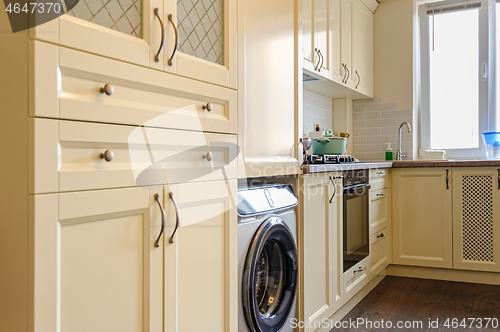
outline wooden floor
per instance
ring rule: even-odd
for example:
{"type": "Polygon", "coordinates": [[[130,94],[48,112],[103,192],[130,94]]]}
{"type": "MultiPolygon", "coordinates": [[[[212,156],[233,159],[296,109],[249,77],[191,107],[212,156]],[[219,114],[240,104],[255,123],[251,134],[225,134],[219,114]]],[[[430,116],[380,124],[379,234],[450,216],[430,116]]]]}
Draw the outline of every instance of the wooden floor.
{"type": "Polygon", "coordinates": [[[388,276],[361,301],[342,321],[356,320],[360,318],[374,322],[389,321],[393,324],[391,329],[381,326],[360,324],[360,328],[334,329],[330,331],[500,331],[500,286],[410,278],[394,277],[388,276]],[[396,328],[397,322],[413,322],[422,321],[422,328],[396,328]],[[451,325],[453,317],[459,325],[466,318],[467,328],[460,326],[447,328],[443,326],[448,318],[451,325]],[[485,328],[486,322],[485,318],[496,318],[499,325],[496,329],[491,328],[492,320],[489,327],[485,328]],[[439,328],[429,328],[429,319],[432,323],[438,320],[439,328]],[[480,323],[479,318],[482,318],[482,328],[478,328],[480,323]],[[474,327],[469,327],[472,321],[474,327]]]}

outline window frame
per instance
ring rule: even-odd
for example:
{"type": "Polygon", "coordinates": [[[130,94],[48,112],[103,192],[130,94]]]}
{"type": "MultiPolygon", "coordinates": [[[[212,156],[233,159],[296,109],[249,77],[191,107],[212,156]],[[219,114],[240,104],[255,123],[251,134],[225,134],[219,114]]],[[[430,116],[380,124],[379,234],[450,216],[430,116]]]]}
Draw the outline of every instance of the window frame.
{"type": "MultiPolygon", "coordinates": [[[[449,159],[486,159],[486,152],[482,140],[481,133],[491,131],[497,131],[496,120],[497,116],[496,103],[496,26],[495,22],[496,2],[500,0],[448,0],[436,2],[426,1],[418,6],[418,18],[419,26],[418,30],[419,64],[419,103],[420,125],[419,156],[423,157],[425,150],[431,149],[430,111],[430,56],[429,21],[432,16],[427,14],[430,2],[437,7],[462,4],[481,3],[481,7],[478,11],[479,19],[479,33],[478,94],[478,120],[479,148],[446,149],[449,159]],[[486,65],[486,77],[483,77],[484,71],[486,65]]],[[[442,128],[447,128],[445,123],[442,128]]]]}

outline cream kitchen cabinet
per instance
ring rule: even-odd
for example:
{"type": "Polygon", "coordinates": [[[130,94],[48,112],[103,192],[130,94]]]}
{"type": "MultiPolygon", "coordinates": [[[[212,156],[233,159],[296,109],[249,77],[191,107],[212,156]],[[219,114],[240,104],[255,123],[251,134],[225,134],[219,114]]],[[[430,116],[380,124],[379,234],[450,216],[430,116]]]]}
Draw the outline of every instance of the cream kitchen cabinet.
{"type": "Polygon", "coordinates": [[[303,315],[305,322],[314,327],[314,322],[319,322],[330,317],[344,303],[343,295],[342,260],[342,206],[343,202],[341,173],[324,173],[307,175],[303,177],[303,219],[302,228],[303,236],[302,240],[303,274],[303,315]]]}
{"type": "Polygon", "coordinates": [[[348,301],[365,286],[367,285],[370,280],[372,276],[370,272],[370,261],[371,257],[369,256],[364,259],[348,270],[343,273],[343,298],[344,302],[348,301]]]}
{"type": "Polygon", "coordinates": [[[452,252],[452,206],[451,173],[450,168],[397,168],[392,170],[393,242],[393,260],[394,264],[444,268],[452,268],[453,263],[452,252]]]}
{"type": "Polygon", "coordinates": [[[234,1],[228,0],[203,1],[199,2],[168,0],[143,0],[133,3],[113,0],[105,4],[97,0],[90,0],[85,2],[81,2],[66,14],[54,20],[33,29],[31,34],[32,38],[46,41],[66,47],[168,72],[227,87],[236,88],[236,5],[234,1]]]}
{"type": "Polygon", "coordinates": [[[303,0],[303,53],[304,57],[303,64],[303,68],[326,78],[333,80],[340,79],[340,40],[338,37],[340,36],[341,8],[341,0],[303,0]]]}
{"type": "Polygon", "coordinates": [[[453,202],[453,268],[456,269],[500,272],[500,177],[500,169],[492,167],[464,167],[462,168],[452,168],[453,178],[452,182],[453,202]]]}
{"type": "Polygon", "coordinates": [[[391,205],[390,170],[389,168],[385,169],[370,169],[370,184],[371,186],[369,196],[370,194],[369,219],[369,234],[370,236],[391,225],[392,216],[391,205]]]}
{"type": "Polygon", "coordinates": [[[165,331],[172,332],[209,331],[236,331],[238,327],[237,254],[237,231],[236,198],[237,186],[236,180],[205,182],[194,184],[182,184],[165,187],[164,202],[169,217],[165,229],[164,241],[165,307],[165,331]],[[178,215],[176,219],[176,207],[178,215]]]}
{"type": "Polygon", "coordinates": [[[29,44],[33,65],[30,74],[33,88],[30,112],[31,116],[107,123],[124,124],[140,126],[226,133],[237,133],[236,111],[238,93],[234,90],[178,76],[170,75],[161,72],[87,53],[39,41],[35,41],[29,44]]]}
{"type": "MultiPolygon", "coordinates": [[[[32,252],[31,261],[32,276],[30,316],[32,321],[32,331],[72,331],[77,332],[100,331],[140,331],[163,332],[163,297],[164,285],[163,278],[164,246],[162,240],[155,247],[155,242],[160,233],[162,221],[158,202],[162,203],[163,191],[160,187],[135,188],[30,196],[31,226],[29,246],[32,252]]],[[[21,316],[22,312],[17,312],[15,316],[21,316]]]]}
{"type": "Polygon", "coordinates": [[[374,16],[372,10],[366,6],[372,3],[368,0],[344,0],[352,3],[352,55],[351,59],[352,63],[348,68],[353,70],[349,73],[348,84],[366,96],[372,98],[374,91],[374,33],[373,29],[374,21],[374,16]]]}
{"type": "Polygon", "coordinates": [[[386,268],[390,264],[392,264],[392,245],[391,226],[387,226],[387,227],[377,232],[370,236],[370,270],[369,268],[370,279],[376,276],[386,268]]]}

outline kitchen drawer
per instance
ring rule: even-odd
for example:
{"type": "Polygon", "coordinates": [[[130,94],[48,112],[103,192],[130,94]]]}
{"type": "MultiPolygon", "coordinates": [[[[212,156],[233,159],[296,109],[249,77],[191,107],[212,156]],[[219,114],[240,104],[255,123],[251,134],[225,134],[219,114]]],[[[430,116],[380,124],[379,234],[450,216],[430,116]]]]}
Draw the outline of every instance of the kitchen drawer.
{"type": "Polygon", "coordinates": [[[377,275],[387,266],[392,263],[392,248],[391,227],[387,227],[379,232],[370,236],[370,279],[377,275]]]}
{"type": "Polygon", "coordinates": [[[348,301],[368,283],[370,279],[369,273],[370,257],[367,257],[358,264],[354,266],[343,274],[344,282],[344,304],[348,301]]]}
{"type": "Polygon", "coordinates": [[[370,180],[371,190],[376,190],[385,188],[390,186],[390,169],[388,168],[384,168],[380,169],[371,169],[370,172],[370,180]]]}
{"type": "Polygon", "coordinates": [[[33,143],[32,193],[40,193],[140,186],[230,179],[236,177],[237,136],[233,135],[114,125],[45,119],[38,118],[31,121],[34,131],[33,143]],[[107,150],[113,151],[114,158],[108,162],[100,157],[107,150]]]}
{"type": "Polygon", "coordinates": [[[116,124],[142,125],[148,127],[152,127],[223,133],[236,133],[236,124],[237,91],[138,66],[58,46],[35,42],[34,47],[35,60],[32,74],[34,84],[31,113],[33,116],[116,124]],[[108,85],[112,88],[112,94],[108,95],[100,90],[108,85]],[[38,59],[49,59],[44,62],[38,59]]]}
{"type": "Polygon", "coordinates": [[[386,189],[371,190],[369,194],[370,195],[369,216],[369,234],[372,235],[377,232],[390,225],[391,217],[391,207],[390,188],[384,188],[386,189]]]}

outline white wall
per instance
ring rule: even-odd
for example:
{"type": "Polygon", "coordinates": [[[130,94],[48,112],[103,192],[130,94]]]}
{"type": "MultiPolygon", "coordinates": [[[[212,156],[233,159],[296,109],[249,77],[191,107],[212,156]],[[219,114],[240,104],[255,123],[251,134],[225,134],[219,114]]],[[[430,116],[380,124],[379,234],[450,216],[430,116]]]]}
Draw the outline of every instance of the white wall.
{"type": "Polygon", "coordinates": [[[319,124],[320,128],[329,129],[333,129],[333,99],[304,89],[303,100],[303,132],[306,133],[313,131],[315,124],[319,124]]]}

